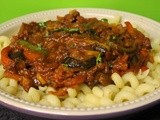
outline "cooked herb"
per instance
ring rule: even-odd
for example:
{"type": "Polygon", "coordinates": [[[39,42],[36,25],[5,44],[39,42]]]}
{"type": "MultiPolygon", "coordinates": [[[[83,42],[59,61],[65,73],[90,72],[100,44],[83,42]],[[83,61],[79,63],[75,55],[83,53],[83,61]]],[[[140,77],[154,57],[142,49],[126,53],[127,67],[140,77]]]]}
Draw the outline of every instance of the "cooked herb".
{"type": "Polygon", "coordinates": [[[68,67],[68,64],[63,63],[62,65],[66,67],[68,67]]]}
{"type": "Polygon", "coordinates": [[[110,37],[110,41],[113,41],[118,39],[118,36],[114,35],[111,35],[110,37]]]}
{"type": "Polygon", "coordinates": [[[99,53],[96,59],[96,64],[100,63],[101,61],[102,63],[102,58],[101,53],[99,53]]]}

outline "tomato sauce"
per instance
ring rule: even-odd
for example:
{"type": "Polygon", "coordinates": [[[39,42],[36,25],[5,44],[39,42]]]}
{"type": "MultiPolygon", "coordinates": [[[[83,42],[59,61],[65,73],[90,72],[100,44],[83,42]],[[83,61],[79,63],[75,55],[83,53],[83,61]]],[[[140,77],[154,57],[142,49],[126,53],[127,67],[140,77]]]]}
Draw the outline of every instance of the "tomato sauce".
{"type": "Polygon", "coordinates": [[[139,31],[133,27],[131,23],[127,21],[124,26],[121,23],[117,24],[109,24],[107,19],[103,19],[99,20],[96,18],[86,18],[80,15],[79,11],[73,10],[69,12],[69,13],[62,17],[58,15],[56,20],[51,20],[44,22],[37,22],[23,23],[17,35],[13,36],[11,44],[2,50],[2,63],[4,67],[5,71],[4,76],[18,80],[20,85],[22,85],[25,90],[28,91],[30,87],[46,86],[51,86],[60,91],[53,94],[64,95],[65,91],[65,88],[72,87],[76,87],[81,84],[84,83],[92,87],[99,84],[105,86],[113,82],[110,77],[112,73],[116,72],[122,75],[128,71],[132,71],[136,73],[141,69],[147,68],[146,65],[148,61],[152,61],[151,50],[151,46],[150,39],[146,37],[139,31]]]}

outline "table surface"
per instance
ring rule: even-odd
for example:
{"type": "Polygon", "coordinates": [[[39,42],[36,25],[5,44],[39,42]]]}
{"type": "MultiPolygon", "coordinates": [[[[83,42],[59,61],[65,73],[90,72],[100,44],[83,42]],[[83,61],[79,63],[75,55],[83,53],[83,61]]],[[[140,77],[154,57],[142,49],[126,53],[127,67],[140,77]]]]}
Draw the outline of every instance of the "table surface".
{"type": "MultiPolygon", "coordinates": [[[[68,8],[102,8],[119,10],[127,12],[129,12],[141,15],[152,19],[156,21],[160,22],[160,14],[159,10],[160,0],[131,0],[133,1],[127,0],[1,0],[0,3],[0,24],[4,22],[14,18],[17,17],[31,13],[40,11],[53,9],[68,8]]],[[[149,109],[147,109],[138,113],[134,114],[130,117],[125,117],[119,118],[113,119],[116,120],[124,120],[122,119],[129,120],[160,120],[160,104],[154,106],[149,109]]],[[[27,120],[27,118],[22,115],[21,114],[16,112],[2,106],[0,106],[0,120],[27,120]]]]}

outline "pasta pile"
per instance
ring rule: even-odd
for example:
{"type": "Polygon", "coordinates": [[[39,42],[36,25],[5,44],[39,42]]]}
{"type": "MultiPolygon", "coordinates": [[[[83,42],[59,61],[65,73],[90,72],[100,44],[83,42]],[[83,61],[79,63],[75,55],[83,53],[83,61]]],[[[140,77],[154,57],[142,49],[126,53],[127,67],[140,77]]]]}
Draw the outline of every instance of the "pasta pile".
{"type": "MultiPolygon", "coordinates": [[[[133,72],[129,72],[125,74],[121,77],[119,74],[115,73],[112,74],[111,77],[114,83],[104,87],[102,86],[96,86],[91,89],[90,87],[85,84],[81,84],[79,88],[78,89],[70,88],[67,89],[68,95],[63,97],[64,98],[59,98],[55,95],[49,93],[49,91],[54,91],[54,88],[45,86],[43,87],[40,86],[39,89],[34,89],[36,88],[31,87],[27,93],[21,86],[20,86],[16,80],[3,77],[4,70],[2,65],[0,63],[0,88],[8,93],[9,93],[27,101],[37,103],[42,105],[58,107],[92,107],[107,106],[122,102],[129,101],[133,100],[146,94],[152,92],[156,89],[160,89],[160,41],[158,40],[153,40],[152,43],[153,52],[154,56],[154,63],[152,63],[148,62],[147,67],[150,68],[143,72],[140,70],[138,74],[136,76],[133,72]]],[[[10,39],[8,37],[4,36],[0,36],[0,51],[10,43],[10,39]]]]}

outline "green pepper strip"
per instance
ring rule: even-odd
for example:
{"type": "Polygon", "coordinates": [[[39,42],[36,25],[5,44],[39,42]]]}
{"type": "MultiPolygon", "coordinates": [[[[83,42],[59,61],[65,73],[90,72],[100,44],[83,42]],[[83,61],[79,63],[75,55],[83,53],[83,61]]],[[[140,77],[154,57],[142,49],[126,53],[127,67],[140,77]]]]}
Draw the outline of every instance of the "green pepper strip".
{"type": "Polygon", "coordinates": [[[19,40],[18,43],[19,44],[33,51],[45,53],[46,55],[47,51],[43,48],[42,47],[40,44],[34,45],[25,40],[19,40]]]}
{"type": "Polygon", "coordinates": [[[108,19],[104,18],[102,18],[101,21],[103,22],[107,22],[108,24],[108,19]]]}
{"type": "Polygon", "coordinates": [[[79,32],[79,28],[71,28],[67,30],[69,31],[67,32],[71,33],[75,32],[79,32]]]}
{"type": "Polygon", "coordinates": [[[61,28],[53,30],[53,32],[58,32],[63,31],[71,33],[78,32],[80,31],[79,28],[61,28]]]}

